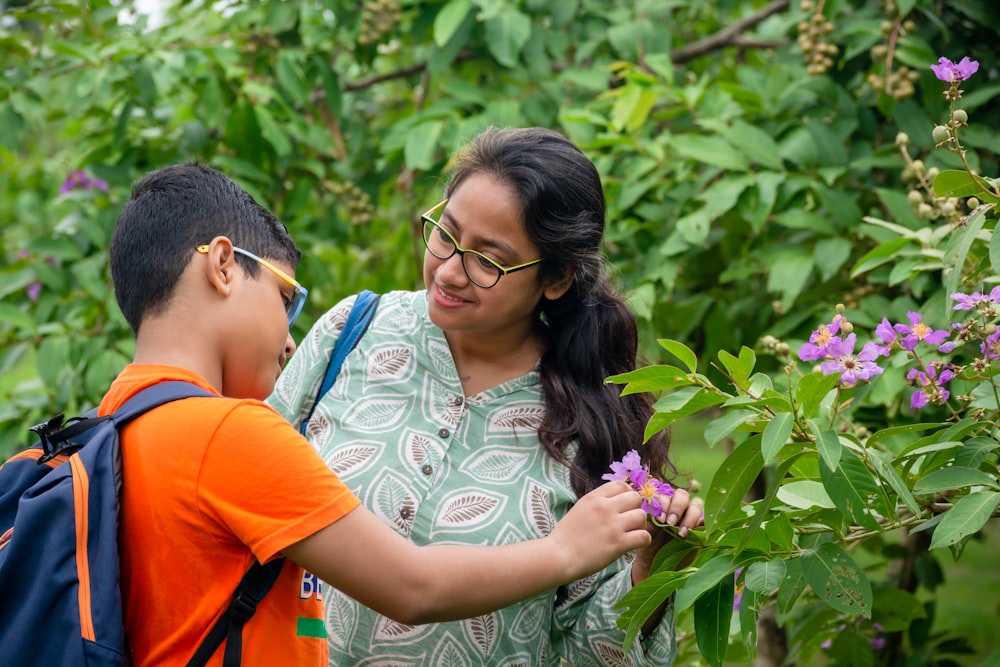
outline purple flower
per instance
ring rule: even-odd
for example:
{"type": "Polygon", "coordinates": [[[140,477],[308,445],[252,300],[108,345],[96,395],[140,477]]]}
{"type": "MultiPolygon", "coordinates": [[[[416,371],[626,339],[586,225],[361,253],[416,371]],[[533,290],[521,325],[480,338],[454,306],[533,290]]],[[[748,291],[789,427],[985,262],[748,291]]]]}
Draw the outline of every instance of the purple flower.
{"type": "Polygon", "coordinates": [[[955,310],[968,310],[977,309],[984,306],[1000,304],[1000,284],[992,289],[988,295],[981,292],[976,292],[970,295],[958,292],[952,293],[949,297],[958,303],[952,308],[955,310]]]}
{"type": "Polygon", "coordinates": [[[838,334],[842,331],[842,325],[847,322],[844,317],[837,315],[829,325],[823,324],[813,331],[808,342],[801,347],[798,353],[801,360],[806,361],[814,361],[828,357],[828,349],[830,345],[841,340],[838,334]]]}
{"type": "Polygon", "coordinates": [[[99,178],[90,178],[83,170],[72,170],[59,189],[59,194],[65,194],[75,189],[98,189],[104,191],[108,191],[108,186],[107,182],[99,178]]]}
{"type": "Polygon", "coordinates": [[[928,365],[926,372],[915,369],[911,369],[907,374],[906,378],[919,389],[911,396],[911,408],[916,409],[921,409],[929,403],[945,404],[951,393],[942,386],[953,378],[954,374],[952,370],[945,368],[938,373],[939,363],[933,362],[928,365]]]}
{"type": "Polygon", "coordinates": [[[987,336],[985,342],[980,344],[980,348],[984,358],[994,361],[1000,358],[1000,330],[999,330],[987,336]]]}
{"type": "Polygon", "coordinates": [[[674,490],[672,486],[653,477],[649,473],[648,467],[641,463],[640,456],[636,450],[630,450],[620,462],[612,462],[611,467],[612,473],[603,474],[602,479],[610,481],[626,481],[639,493],[642,498],[641,508],[655,518],[660,518],[664,511],[663,506],[658,496],[674,496],[674,490]]]}
{"type": "Polygon", "coordinates": [[[877,337],[888,346],[890,346],[894,343],[898,342],[898,336],[896,330],[885,316],[882,321],[876,328],[875,332],[877,337]]]}
{"type": "Polygon", "coordinates": [[[623,458],[620,462],[616,461],[611,463],[611,467],[612,473],[608,473],[602,476],[602,479],[610,481],[623,481],[630,482],[630,477],[632,470],[643,468],[639,454],[636,450],[630,450],[623,458]]]}
{"type": "Polygon", "coordinates": [[[26,290],[28,298],[32,301],[36,301],[41,292],[42,286],[40,282],[32,282],[27,286],[26,290]]]}
{"type": "Polygon", "coordinates": [[[856,342],[856,335],[852,332],[843,340],[837,340],[828,347],[828,352],[832,358],[821,363],[820,368],[825,375],[840,374],[840,382],[851,387],[861,380],[866,380],[883,373],[883,369],[873,361],[885,353],[885,348],[873,342],[866,343],[859,354],[855,355],[854,350],[856,342]]]}
{"type": "Polygon", "coordinates": [[[944,57],[940,57],[937,65],[931,65],[930,67],[938,79],[950,83],[956,83],[966,80],[978,71],[979,65],[978,61],[971,61],[968,57],[964,57],[960,62],[955,63],[944,57]]]}
{"type": "Polygon", "coordinates": [[[929,326],[923,323],[921,315],[913,311],[906,313],[910,322],[910,326],[901,323],[894,325],[895,331],[904,336],[901,342],[902,347],[906,350],[910,351],[914,350],[918,342],[925,342],[929,344],[937,345],[943,342],[949,335],[948,330],[934,330],[929,326]]]}

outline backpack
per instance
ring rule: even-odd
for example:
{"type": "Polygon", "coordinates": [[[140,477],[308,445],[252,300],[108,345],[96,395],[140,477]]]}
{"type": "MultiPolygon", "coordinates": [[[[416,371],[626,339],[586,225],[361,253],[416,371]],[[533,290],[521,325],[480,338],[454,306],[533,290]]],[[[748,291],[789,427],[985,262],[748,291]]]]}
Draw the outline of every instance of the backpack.
{"type": "Polygon", "coordinates": [[[312,406],[306,416],[302,421],[299,428],[301,434],[306,435],[308,423],[322,398],[332,386],[348,354],[357,344],[367,329],[375,315],[379,301],[380,295],[369,290],[363,290],[358,295],[349,313],[343,328],[332,350],[319,390],[313,400],[312,406]]]}
{"type": "MultiPolygon", "coordinates": [[[[122,601],[119,587],[118,506],[122,479],[119,428],[132,419],[164,403],[192,396],[216,396],[188,382],[172,381],[154,385],[137,393],[112,415],[96,417],[96,410],[63,423],[63,414],[31,428],[41,442],[15,455],[0,467],[0,663],[17,666],[38,665],[121,667],[131,662],[126,656],[122,601]]],[[[215,624],[189,665],[203,665],[225,639],[225,666],[239,665],[242,627],[279,574],[284,559],[276,559],[265,565],[255,563],[234,593],[233,601],[215,624]]]]}

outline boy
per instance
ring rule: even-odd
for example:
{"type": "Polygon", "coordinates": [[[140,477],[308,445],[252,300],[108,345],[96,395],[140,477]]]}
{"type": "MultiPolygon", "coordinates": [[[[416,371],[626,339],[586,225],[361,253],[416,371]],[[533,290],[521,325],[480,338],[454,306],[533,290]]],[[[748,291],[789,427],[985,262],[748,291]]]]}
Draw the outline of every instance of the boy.
{"type": "Polygon", "coordinates": [[[301,309],[307,292],[293,278],[299,254],[283,225],[226,176],[201,164],[183,164],[159,169],[137,183],[117,222],[109,253],[117,301],[136,336],[135,359],[116,379],[99,408],[108,415],[143,387],[170,380],[188,380],[223,397],[183,399],[157,408],[124,427],[122,435],[123,485],[121,520],[122,586],[129,646],[135,666],[185,664],[227,603],[240,579],[253,562],[288,557],[280,577],[243,631],[243,665],[324,665],[327,661],[318,581],[309,572],[385,615],[408,624],[475,616],[593,573],[624,553],[651,543],[638,495],[619,482],[606,484],[583,498],[548,537],[500,547],[414,546],[382,523],[345,488],[302,436],[261,400],[269,395],[284,363],[296,348],[288,329],[301,309]]]}

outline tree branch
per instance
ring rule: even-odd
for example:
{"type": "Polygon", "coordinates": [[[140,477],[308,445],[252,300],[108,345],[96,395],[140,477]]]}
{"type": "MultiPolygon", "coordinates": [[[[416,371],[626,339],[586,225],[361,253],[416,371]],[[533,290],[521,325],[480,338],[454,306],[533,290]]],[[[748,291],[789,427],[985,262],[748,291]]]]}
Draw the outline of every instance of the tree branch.
{"type": "Polygon", "coordinates": [[[757,12],[740,20],[716,33],[676,51],[671,55],[671,59],[675,65],[687,62],[697,57],[730,45],[735,45],[740,34],[761,22],[770,16],[787,8],[790,0],[775,0],[757,12]]]}

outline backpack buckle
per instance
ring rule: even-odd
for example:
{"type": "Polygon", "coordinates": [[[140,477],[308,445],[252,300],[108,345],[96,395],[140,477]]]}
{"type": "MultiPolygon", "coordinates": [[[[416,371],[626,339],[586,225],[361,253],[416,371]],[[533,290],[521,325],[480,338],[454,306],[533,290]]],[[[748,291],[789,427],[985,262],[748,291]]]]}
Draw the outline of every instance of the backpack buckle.
{"type": "Polygon", "coordinates": [[[58,450],[55,444],[51,440],[49,436],[54,433],[62,429],[64,414],[59,414],[45,422],[39,423],[29,428],[29,431],[35,433],[39,440],[44,453],[38,460],[39,463],[44,463],[58,454],[58,450]]]}

